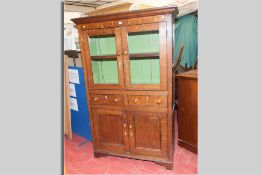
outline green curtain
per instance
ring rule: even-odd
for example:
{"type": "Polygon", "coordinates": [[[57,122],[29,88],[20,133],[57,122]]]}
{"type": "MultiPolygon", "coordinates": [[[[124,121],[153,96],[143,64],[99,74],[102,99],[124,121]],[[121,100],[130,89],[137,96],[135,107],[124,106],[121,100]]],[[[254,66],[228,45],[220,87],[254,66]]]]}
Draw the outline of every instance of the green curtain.
{"type": "Polygon", "coordinates": [[[196,57],[197,57],[198,53],[198,36],[197,32],[198,26],[197,17],[193,15],[186,15],[179,18],[175,21],[175,42],[174,46],[175,48],[175,52],[174,61],[176,61],[175,59],[178,57],[179,51],[181,44],[184,44],[184,48],[181,61],[180,64],[185,67],[186,63],[188,68],[194,65],[196,57]]]}

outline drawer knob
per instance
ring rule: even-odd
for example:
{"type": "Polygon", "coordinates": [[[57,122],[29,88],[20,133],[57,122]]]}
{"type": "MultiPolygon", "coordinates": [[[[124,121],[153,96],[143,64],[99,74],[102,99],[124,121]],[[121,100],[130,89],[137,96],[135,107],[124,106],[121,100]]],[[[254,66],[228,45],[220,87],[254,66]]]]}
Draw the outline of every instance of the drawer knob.
{"type": "Polygon", "coordinates": [[[127,126],[126,122],[123,126],[125,129],[127,126]]]}
{"type": "Polygon", "coordinates": [[[127,133],[126,130],[124,134],[126,137],[127,133]]]}
{"type": "Polygon", "coordinates": [[[135,99],[134,102],[137,103],[138,101],[138,99],[135,99]]]}
{"type": "Polygon", "coordinates": [[[117,98],[113,101],[115,101],[115,103],[119,102],[119,99],[117,98]]]}
{"type": "Polygon", "coordinates": [[[129,125],[130,130],[132,127],[132,125],[129,125]]]}
{"type": "Polygon", "coordinates": [[[133,136],[132,132],[130,132],[130,136],[133,136]]]}
{"type": "Polygon", "coordinates": [[[122,21],[119,21],[118,24],[122,24],[122,21]]]}
{"type": "Polygon", "coordinates": [[[96,97],[95,96],[94,101],[97,101],[99,99],[96,97]]]}
{"type": "Polygon", "coordinates": [[[124,51],[124,54],[127,55],[127,51],[124,51]]]}
{"type": "Polygon", "coordinates": [[[105,97],[106,101],[108,98],[106,95],[105,97]]]}
{"type": "Polygon", "coordinates": [[[161,100],[157,100],[157,104],[160,104],[161,102],[161,100]]]}
{"type": "Polygon", "coordinates": [[[149,99],[149,97],[146,97],[147,102],[149,99]]]}

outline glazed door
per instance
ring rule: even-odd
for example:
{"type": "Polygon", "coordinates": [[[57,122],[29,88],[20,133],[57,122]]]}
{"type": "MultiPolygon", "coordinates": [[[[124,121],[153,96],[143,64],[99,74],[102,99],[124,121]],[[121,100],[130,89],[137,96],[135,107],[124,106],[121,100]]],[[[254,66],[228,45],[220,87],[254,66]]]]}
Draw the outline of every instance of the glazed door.
{"type": "Polygon", "coordinates": [[[122,153],[127,151],[129,150],[127,122],[127,118],[125,112],[116,110],[96,109],[93,110],[94,129],[94,133],[95,137],[94,141],[97,149],[108,152],[122,153]]]}
{"type": "Polygon", "coordinates": [[[120,28],[106,28],[108,29],[103,29],[87,30],[84,34],[84,41],[83,43],[85,52],[86,60],[86,64],[88,76],[89,88],[92,89],[124,89],[124,82],[122,60],[121,35],[120,28]]]}
{"type": "Polygon", "coordinates": [[[166,23],[164,22],[162,23],[157,23],[138,25],[127,26],[122,28],[122,37],[123,57],[125,64],[125,78],[126,88],[132,90],[166,90],[167,85],[166,82],[167,73],[166,56],[166,23]]]}
{"type": "Polygon", "coordinates": [[[165,113],[149,112],[130,112],[128,117],[129,129],[130,148],[130,152],[135,154],[153,156],[163,157],[167,157],[167,121],[166,117],[167,117],[165,113]]]}

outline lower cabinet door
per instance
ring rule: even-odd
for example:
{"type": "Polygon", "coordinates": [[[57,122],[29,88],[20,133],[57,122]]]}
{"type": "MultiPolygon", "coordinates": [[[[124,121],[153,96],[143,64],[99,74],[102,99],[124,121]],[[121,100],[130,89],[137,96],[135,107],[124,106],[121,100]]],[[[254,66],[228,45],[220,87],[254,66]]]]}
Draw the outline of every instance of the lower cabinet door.
{"type": "Polygon", "coordinates": [[[127,120],[126,112],[118,110],[97,109],[93,109],[94,130],[95,138],[94,140],[95,144],[95,149],[97,149],[108,152],[122,153],[128,151],[129,151],[128,135],[127,120]]]}
{"type": "Polygon", "coordinates": [[[166,113],[150,112],[129,112],[128,115],[129,132],[130,152],[133,154],[145,155],[148,156],[167,157],[167,117],[166,113]]]}

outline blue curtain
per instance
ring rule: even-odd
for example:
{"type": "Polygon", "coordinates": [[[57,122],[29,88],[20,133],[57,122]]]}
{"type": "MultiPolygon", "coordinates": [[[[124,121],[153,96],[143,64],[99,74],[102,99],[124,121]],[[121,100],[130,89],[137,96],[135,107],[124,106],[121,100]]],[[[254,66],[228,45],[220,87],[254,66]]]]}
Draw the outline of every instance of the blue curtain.
{"type": "MultiPolygon", "coordinates": [[[[175,54],[174,59],[178,58],[179,51],[181,44],[184,44],[184,49],[182,54],[182,58],[180,64],[185,67],[186,63],[188,68],[194,65],[198,52],[198,39],[197,30],[198,28],[197,17],[193,15],[186,15],[179,18],[175,21],[175,45],[174,43],[175,50],[175,54]]],[[[174,62],[176,61],[175,59],[174,62]]]]}

